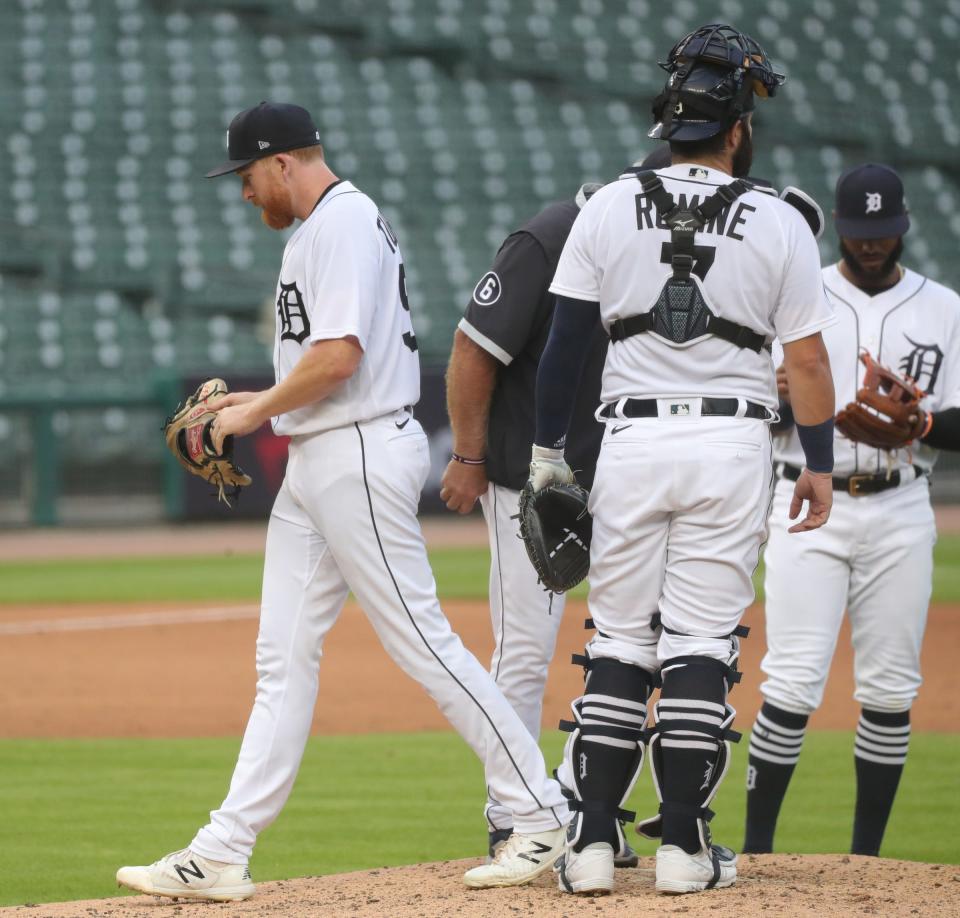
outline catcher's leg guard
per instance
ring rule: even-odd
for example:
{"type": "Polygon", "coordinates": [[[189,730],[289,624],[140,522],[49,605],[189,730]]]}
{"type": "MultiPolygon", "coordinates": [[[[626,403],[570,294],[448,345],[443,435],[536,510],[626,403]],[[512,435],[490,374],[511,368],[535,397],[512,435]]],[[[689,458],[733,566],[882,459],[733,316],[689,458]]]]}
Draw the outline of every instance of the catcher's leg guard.
{"type": "Polygon", "coordinates": [[[611,845],[615,854],[626,845],[620,820],[633,821],[635,815],[620,809],[632,790],[641,769],[644,755],[643,735],[646,716],[646,704],[653,686],[653,675],[639,667],[610,658],[574,658],[588,669],[584,694],[572,703],[574,722],[561,722],[561,728],[571,731],[564,750],[564,778],[569,782],[570,806],[575,815],[568,829],[568,843],[578,852],[591,843],[604,842],[611,845]]]}
{"type": "Polygon", "coordinates": [[[731,741],[739,741],[740,735],[730,729],[736,712],[726,701],[728,684],[740,678],[728,664],[710,657],[690,656],[673,658],[663,664],[661,697],[653,707],[656,723],[648,732],[649,752],[655,790],[661,802],[658,815],[638,823],[636,830],[639,834],[681,847],[690,854],[713,851],[708,824],[714,813],[708,808],[729,766],[731,741]]]}

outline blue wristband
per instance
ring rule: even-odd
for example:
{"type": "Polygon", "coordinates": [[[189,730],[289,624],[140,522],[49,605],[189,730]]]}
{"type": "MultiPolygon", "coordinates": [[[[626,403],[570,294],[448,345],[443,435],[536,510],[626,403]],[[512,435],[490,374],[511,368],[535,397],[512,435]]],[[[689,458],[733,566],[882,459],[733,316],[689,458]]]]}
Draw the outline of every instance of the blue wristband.
{"type": "Polygon", "coordinates": [[[832,417],[821,423],[814,425],[808,425],[796,424],[796,428],[806,461],[806,467],[811,471],[825,473],[833,472],[834,462],[833,452],[834,434],[834,421],[832,417]]]}

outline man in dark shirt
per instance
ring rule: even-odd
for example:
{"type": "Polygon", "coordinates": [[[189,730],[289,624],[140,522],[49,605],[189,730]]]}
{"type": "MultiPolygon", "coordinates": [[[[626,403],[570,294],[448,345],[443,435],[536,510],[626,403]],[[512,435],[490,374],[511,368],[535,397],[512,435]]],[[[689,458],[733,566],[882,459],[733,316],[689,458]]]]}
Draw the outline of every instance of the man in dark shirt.
{"type": "MultiPolygon", "coordinates": [[[[453,455],[443,477],[440,495],[450,510],[468,514],[479,498],[487,524],[491,551],[489,594],[492,623],[496,641],[491,668],[495,680],[534,738],[539,737],[543,693],[566,597],[543,590],[520,539],[517,515],[520,490],[528,479],[530,447],[535,430],[534,401],[537,367],[549,333],[556,298],[547,291],[566,239],[580,208],[600,184],[582,186],[575,198],[549,205],[504,241],[490,269],[477,284],[455,336],[447,377],[448,408],[453,434],[453,455]]],[[[595,420],[608,338],[598,320],[592,332],[592,339],[571,424],[567,452],[580,484],[590,489],[604,427],[595,420]]],[[[486,810],[491,858],[512,832],[513,814],[489,795],[486,810]]],[[[637,855],[627,845],[617,858],[618,866],[636,866],[637,855]]]]}

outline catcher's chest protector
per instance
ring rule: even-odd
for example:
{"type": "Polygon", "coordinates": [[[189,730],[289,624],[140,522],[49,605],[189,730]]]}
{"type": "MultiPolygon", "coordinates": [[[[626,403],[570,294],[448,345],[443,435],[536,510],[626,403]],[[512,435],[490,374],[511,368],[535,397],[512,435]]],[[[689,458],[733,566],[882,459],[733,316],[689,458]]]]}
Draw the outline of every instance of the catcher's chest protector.
{"type": "Polygon", "coordinates": [[[702,277],[706,267],[697,267],[695,233],[751,187],[741,179],[719,187],[713,195],[698,206],[681,210],[655,172],[638,173],[644,194],[652,200],[658,212],[671,231],[670,262],[673,271],[650,312],[613,322],[610,329],[611,340],[616,342],[640,333],[652,332],[676,346],[709,334],[715,335],[739,347],[759,351],[764,344],[764,336],[740,324],[720,318],[711,311],[698,285],[690,276],[695,273],[702,277]]]}

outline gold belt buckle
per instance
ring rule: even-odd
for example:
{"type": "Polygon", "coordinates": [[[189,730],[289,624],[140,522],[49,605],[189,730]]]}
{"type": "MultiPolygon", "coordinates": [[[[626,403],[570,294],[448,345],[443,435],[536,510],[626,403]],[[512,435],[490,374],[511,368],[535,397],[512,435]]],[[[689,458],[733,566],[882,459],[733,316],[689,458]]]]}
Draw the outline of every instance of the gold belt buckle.
{"type": "Polygon", "coordinates": [[[873,476],[870,475],[862,474],[860,475],[853,475],[849,477],[847,484],[847,488],[849,496],[861,496],[860,491],[860,486],[863,481],[868,480],[873,476]]]}

